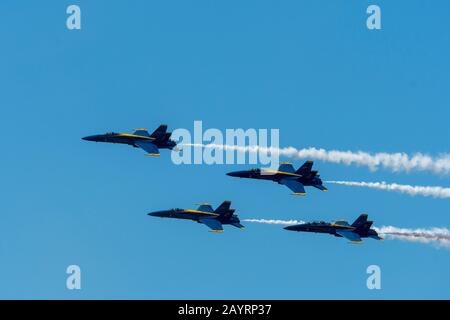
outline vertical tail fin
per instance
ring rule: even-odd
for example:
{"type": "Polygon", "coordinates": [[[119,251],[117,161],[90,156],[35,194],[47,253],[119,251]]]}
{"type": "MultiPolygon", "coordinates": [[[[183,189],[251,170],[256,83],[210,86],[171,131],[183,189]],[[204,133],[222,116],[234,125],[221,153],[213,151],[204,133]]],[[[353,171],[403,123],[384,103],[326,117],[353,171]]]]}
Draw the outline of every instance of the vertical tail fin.
{"type": "MultiPolygon", "coordinates": [[[[165,137],[167,134],[167,125],[162,124],[149,136],[156,139],[159,139],[165,137]]],[[[169,136],[170,138],[170,135],[169,136]]]]}
{"type": "Polygon", "coordinates": [[[214,212],[218,214],[219,214],[219,218],[223,218],[228,219],[232,216],[235,210],[231,209],[230,210],[231,202],[232,201],[224,201],[221,205],[220,204],[214,212]]]}
{"type": "Polygon", "coordinates": [[[361,214],[352,224],[351,226],[357,228],[367,222],[368,216],[367,214],[361,214]]]}
{"type": "Polygon", "coordinates": [[[313,164],[313,161],[309,160],[308,160],[295,172],[303,176],[307,176],[312,173],[311,172],[313,164]]]}
{"type": "Polygon", "coordinates": [[[368,221],[368,215],[366,214],[361,214],[355,221],[352,225],[357,231],[364,232],[368,232],[370,229],[373,223],[373,221],[368,221]]]}

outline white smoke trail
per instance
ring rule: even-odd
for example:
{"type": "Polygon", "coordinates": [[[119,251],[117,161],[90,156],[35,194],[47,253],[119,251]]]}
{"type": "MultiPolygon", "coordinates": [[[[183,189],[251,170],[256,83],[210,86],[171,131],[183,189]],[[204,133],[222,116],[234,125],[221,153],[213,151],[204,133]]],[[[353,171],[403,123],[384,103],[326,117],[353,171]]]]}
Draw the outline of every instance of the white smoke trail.
{"type": "Polygon", "coordinates": [[[407,172],[414,171],[428,171],[437,174],[446,174],[450,173],[450,154],[445,153],[437,157],[433,157],[422,153],[417,153],[411,156],[405,153],[386,153],[382,152],[373,154],[361,151],[354,152],[350,151],[328,150],[314,147],[299,149],[293,147],[279,148],[252,146],[239,146],[215,144],[185,144],[185,146],[201,147],[243,152],[256,153],[260,152],[265,153],[277,154],[283,156],[301,159],[314,159],[339,164],[367,166],[370,170],[375,170],[381,167],[396,172],[403,171],[407,172]]]}
{"type": "Polygon", "coordinates": [[[420,186],[404,185],[395,183],[389,184],[385,182],[367,182],[345,181],[326,181],[326,183],[333,184],[344,185],[349,186],[364,187],[381,190],[392,191],[407,194],[413,196],[419,195],[424,196],[430,196],[436,198],[450,198],[450,188],[446,188],[437,186],[420,186]]]}
{"type": "Polygon", "coordinates": [[[418,242],[423,243],[432,244],[438,247],[444,247],[450,249],[450,231],[446,228],[415,229],[411,229],[399,228],[391,226],[384,226],[380,228],[373,228],[380,234],[386,236],[386,239],[394,239],[412,242],[418,242]]]}
{"type": "MultiPolygon", "coordinates": [[[[450,231],[445,228],[414,229],[399,228],[391,226],[383,226],[379,228],[374,227],[378,234],[388,240],[399,240],[411,242],[416,242],[435,245],[437,247],[442,247],[450,249],[450,231]]],[[[305,223],[304,221],[298,220],[285,220],[263,219],[245,219],[241,221],[247,222],[277,225],[292,225],[305,223]]]]}
{"type": "Polygon", "coordinates": [[[275,220],[257,219],[246,219],[241,221],[247,222],[260,223],[264,224],[283,225],[289,225],[302,224],[306,222],[299,220],[275,220]]]}

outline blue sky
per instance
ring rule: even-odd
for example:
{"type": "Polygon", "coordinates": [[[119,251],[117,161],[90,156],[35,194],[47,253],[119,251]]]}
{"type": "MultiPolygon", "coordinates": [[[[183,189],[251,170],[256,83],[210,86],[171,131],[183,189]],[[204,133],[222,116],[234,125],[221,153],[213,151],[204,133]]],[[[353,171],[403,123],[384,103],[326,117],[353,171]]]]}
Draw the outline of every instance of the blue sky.
{"type": "MultiPolygon", "coordinates": [[[[292,197],[288,189],[269,183],[228,178],[224,173],[249,166],[174,166],[167,150],[158,158],[145,157],[142,151],[125,146],[90,143],[79,139],[84,136],[109,131],[128,131],[136,127],[153,128],[164,122],[172,128],[192,128],[194,120],[202,120],[205,128],[280,128],[281,146],[310,147],[375,152],[425,152],[435,155],[448,152],[450,53],[449,3],[445,1],[282,1],[85,1],[1,1],[0,37],[2,41],[0,65],[2,151],[0,194],[0,298],[294,298],[450,298],[450,251],[428,245],[393,241],[376,242],[369,239],[360,247],[329,236],[286,232],[281,227],[247,223],[245,232],[230,227],[222,234],[209,233],[205,227],[191,222],[149,218],[146,212],[174,207],[193,207],[196,202],[209,202],[215,206],[225,199],[231,200],[241,218],[328,220],[339,218],[351,220],[366,211],[376,224],[410,228],[450,226],[449,200],[409,196],[366,189],[332,186],[327,194],[310,189],[307,198],[292,197]],[[382,7],[382,31],[369,31],[365,25],[367,5],[375,3],[382,7]],[[66,7],[72,3],[82,6],[82,31],[66,30],[66,7]],[[70,291],[65,288],[67,265],[78,264],[82,271],[82,291],[70,291]],[[375,263],[382,269],[382,290],[366,289],[366,268],[375,263]]],[[[398,182],[419,185],[449,185],[449,177],[420,173],[390,173],[315,161],[325,179],[398,182]]]]}

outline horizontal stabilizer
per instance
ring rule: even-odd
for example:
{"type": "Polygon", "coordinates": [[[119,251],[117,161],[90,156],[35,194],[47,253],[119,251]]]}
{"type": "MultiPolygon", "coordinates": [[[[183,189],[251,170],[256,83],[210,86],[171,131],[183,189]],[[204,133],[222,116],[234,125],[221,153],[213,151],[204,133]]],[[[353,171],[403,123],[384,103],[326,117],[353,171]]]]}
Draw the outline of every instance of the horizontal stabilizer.
{"type": "Polygon", "coordinates": [[[325,186],[321,185],[311,185],[314,187],[322,191],[327,192],[328,190],[325,186]]]}
{"type": "Polygon", "coordinates": [[[241,224],[236,222],[237,223],[232,223],[230,224],[238,228],[242,229],[246,228],[241,224]]]}
{"type": "Polygon", "coordinates": [[[367,237],[369,237],[376,240],[384,240],[384,238],[383,238],[378,235],[370,235],[367,237]]]}

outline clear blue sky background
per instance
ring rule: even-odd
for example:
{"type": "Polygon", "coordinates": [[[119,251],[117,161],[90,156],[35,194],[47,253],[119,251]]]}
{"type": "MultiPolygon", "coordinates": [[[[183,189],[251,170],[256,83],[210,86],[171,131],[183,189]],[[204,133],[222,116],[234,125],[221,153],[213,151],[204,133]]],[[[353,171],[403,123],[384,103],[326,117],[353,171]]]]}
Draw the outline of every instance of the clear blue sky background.
{"type": "MultiPolygon", "coordinates": [[[[145,157],[143,151],[124,146],[91,143],[80,140],[82,136],[109,131],[128,131],[138,126],[152,129],[161,123],[191,129],[195,120],[202,120],[206,128],[280,128],[282,146],[335,148],[341,150],[425,152],[436,155],[449,150],[450,21],[448,1],[199,1],[24,1],[2,0],[0,4],[0,59],[0,93],[2,146],[0,195],[0,298],[446,298],[450,298],[450,251],[428,245],[391,241],[378,242],[368,239],[363,246],[351,246],[345,240],[323,235],[290,233],[277,226],[249,224],[244,232],[228,227],[223,235],[210,233],[205,227],[191,222],[147,217],[146,212],[174,207],[193,207],[195,202],[210,202],[214,206],[229,198],[242,218],[313,219],[353,219],[362,212],[367,212],[377,225],[408,227],[450,226],[449,201],[331,185],[329,194],[310,189],[307,198],[294,198],[287,189],[267,182],[247,181],[226,177],[226,172],[247,166],[173,166],[167,150],[158,158],[145,157]],[[381,5],[383,31],[370,31],[365,27],[366,9],[371,2],[381,5]],[[65,286],[67,265],[76,264],[82,268],[82,291],[68,291],[65,286]],[[70,4],[80,4],[82,11],[82,31],[66,30],[66,7],[70,4]],[[382,268],[382,291],[366,289],[366,268],[373,263],[382,268]]],[[[422,173],[395,173],[316,162],[324,178],[449,186],[449,178],[422,173]]]]}

